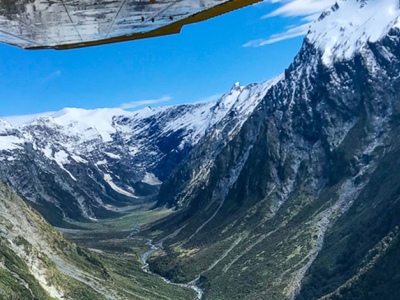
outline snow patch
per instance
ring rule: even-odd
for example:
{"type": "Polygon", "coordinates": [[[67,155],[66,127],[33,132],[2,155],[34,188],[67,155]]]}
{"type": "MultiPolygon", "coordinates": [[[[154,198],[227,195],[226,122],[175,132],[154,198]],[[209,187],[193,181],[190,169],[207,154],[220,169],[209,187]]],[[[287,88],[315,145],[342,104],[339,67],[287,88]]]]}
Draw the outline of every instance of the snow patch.
{"type": "Polygon", "coordinates": [[[63,150],[62,150],[55,153],[54,158],[55,161],[63,171],[64,171],[75,181],[77,181],[77,179],[72,175],[70,171],[67,170],[64,166],[64,164],[69,164],[70,162],[68,158],[70,156],[63,150]]]}
{"type": "Polygon", "coordinates": [[[81,163],[87,164],[88,162],[88,161],[79,156],[75,155],[71,155],[71,158],[76,161],[76,162],[81,163]]]}
{"type": "Polygon", "coordinates": [[[162,182],[152,173],[148,173],[147,171],[142,180],[142,182],[153,186],[162,184],[162,182]]]}
{"type": "Polygon", "coordinates": [[[116,159],[121,159],[121,157],[122,156],[118,155],[108,152],[104,152],[105,154],[111,158],[116,159]]]}
{"type": "Polygon", "coordinates": [[[123,195],[133,198],[138,198],[138,197],[127,191],[117,186],[112,180],[112,178],[110,174],[104,174],[104,179],[109,185],[113,190],[123,195]]]}
{"type": "Polygon", "coordinates": [[[11,150],[18,149],[22,149],[21,143],[22,144],[23,144],[23,140],[15,136],[10,135],[8,136],[0,136],[0,151],[5,150],[11,150]]]}
{"type": "Polygon", "coordinates": [[[94,165],[98,166],[107,164],[107,160],[102,160],[98,162],[94,165]]]}
{"type": "Polygon", "coordinates": [[[68,153],[67,153],[63,150],[62,150],[55,153],[54,158],[58,165],[63,166],[61,165],[69,163],[68,157],[69,157],[68,153]]]}

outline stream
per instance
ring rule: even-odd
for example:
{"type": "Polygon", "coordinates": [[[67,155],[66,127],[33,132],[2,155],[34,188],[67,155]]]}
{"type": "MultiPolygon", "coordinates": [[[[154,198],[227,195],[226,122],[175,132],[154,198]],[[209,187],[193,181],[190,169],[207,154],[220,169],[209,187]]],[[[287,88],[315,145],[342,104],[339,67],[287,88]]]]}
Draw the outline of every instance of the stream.
{"type": "Polygon", "coordinates": [[[157,274],[151,272],[149,268],[149,264],[147,262],[148,257],[154,252],[162,248],[162,244],[165,239],[162,240],[156,244],[153,244],[152,240],[148,238],[146,245],[150,246],[150,250],[149,250],[143,254],[142,253],[141,259],[144,265],[143,264],[142,270],[147,273],[152,274],[159,276],[162,280],[168,284],[181,287],[188,288],[189,288],[195,291],[197,295],[194,299],[195,300],[200,300],[203,298],[203,294],[204,294],[203,290],[196,285],[197,282],[199,278],[197,278],[190,282],[186,284],[184,284],[174,283],[167,279],[157,274]]]}

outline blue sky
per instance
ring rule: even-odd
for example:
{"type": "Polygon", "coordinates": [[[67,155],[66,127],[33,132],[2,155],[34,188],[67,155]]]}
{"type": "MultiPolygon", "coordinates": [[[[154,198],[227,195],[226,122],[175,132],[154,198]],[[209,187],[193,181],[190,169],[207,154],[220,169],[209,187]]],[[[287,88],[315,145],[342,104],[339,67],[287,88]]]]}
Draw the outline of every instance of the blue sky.
{"type": "Polygon", "coordinates": [[[108,107],[119,107],[134,109],[147,105],[155,106],[211,100],[225,92],[237,81],[244,85],[269,79],[281,73],[289,64],[300,47],[309,22],[332,1],[326,0],[266,0],[265,2],[226,14],[201,23],[185,26],[180,34],[156,38],[81,49],[62,51],[49,50],[35,51],[22,50],[8,45],[0,44],[0,93],[1,101],[0,116],[31,114],[59,110],[65,107],[76,107],[89,109],[108,107]]]}

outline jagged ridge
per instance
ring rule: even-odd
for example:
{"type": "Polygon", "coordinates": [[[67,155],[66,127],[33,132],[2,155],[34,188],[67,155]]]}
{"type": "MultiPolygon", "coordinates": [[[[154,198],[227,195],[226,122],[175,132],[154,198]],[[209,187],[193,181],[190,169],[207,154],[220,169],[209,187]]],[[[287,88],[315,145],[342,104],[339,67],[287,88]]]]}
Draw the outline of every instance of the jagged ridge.
{"type": "Polygon", "coordinates": [[[257,99],[249,99],[249,89],[235,84],[231,91],[222,96],[217,102],[156,108],[148,108],[135,112],[130,112],[119,109],[109,109],[87,110],[70,108],[57,112],[32,116],[10,117],[0,122],[0,168],[0,177],[34,205],[54,224],[63,219],[59,216],[75,219],[111,216],[116,206],[139,203],[147,200],[158,191],[158,187],[172,172],[211,127],[228,116],[236,115],[241,125],[257,104],[257,99]]]}
{"type": "MultiPolygon", "coordinates": [[[[181,207],[181,213],[155,226],[154,230],[183,228],[178,235],[167,242],[163,251],[149,263],[153,270],[174,280],[188,282],[197,278],[206,291],[206,297],[212,299],[313,299],[323,297],[339,299],[344,290],[349,298],[362,285],[361,299],[377,296],[383,290],[394,292],[396,279],[369,286],[361,278],[368,278],[373,282],[377,260],[398,261],[393,249],[398,243],[398,222],[391,216],[383,228],[369,230],[369,225],[383,210],[384,203],[388,206],[387,210],[398,210],[398,203],[392,200],[393,195],[398,196],[398,184],[391,179],[390,192],[383,197],[384,189],[379,189],[381,197],[372,196],[370,191],[396,174],[391,171],[383,171],[387,162],[394,159],[399,149],[397,140],[399,109],[400,32],[397,26],[399,7],[398,1],[360,1],[339,1],[331,13],[325,13],[310,30],[301,50],[285,73],[284,77],[260,95],[261,102],[236,135],[222,143],[213,143],[212,131],[193,149],[187,160],[160,189],[167,198],[159,196],[159,204],[181,207]],[[335,41],[338,20],[352,26],[352,19],[341,17],[359,13],[359,39],[347,38],[353,33],[344,31],[335,41]],[[376,24],[369,13],[394,12],[391,18],[376,20],[383,23],[376,24]],[[373,232],[373,238],[357,238],[367,232],[373,232]],[[349,250],[355,241],[359,251],[349,250]],[[382,207],[378,212],[370,207],[382,207]],[[329,247],[323,246],[328,237],[329,247]],[[338,46],[334,53],[327,51],[338,46]],[[346,235],[346,243],[339,240],[346,235]],[[204,157],[202,153],[212,153],[204,157]]],[[[385,294],[396,299],[396,293],[385,294]]]]}

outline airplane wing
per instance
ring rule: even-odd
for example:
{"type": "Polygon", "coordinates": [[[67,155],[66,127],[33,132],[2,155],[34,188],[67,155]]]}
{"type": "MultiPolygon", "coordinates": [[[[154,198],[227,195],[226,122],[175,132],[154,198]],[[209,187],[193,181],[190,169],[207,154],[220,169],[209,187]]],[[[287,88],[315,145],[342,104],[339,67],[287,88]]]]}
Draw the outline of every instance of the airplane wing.
{"type": "Polygon", "coordinates": [[[70,49],[159,36],[178,33],[184,25],[202,21],[260,1],[261,0],[0,0],[0,41],[9,44],[26,49],[70,49]]]}

